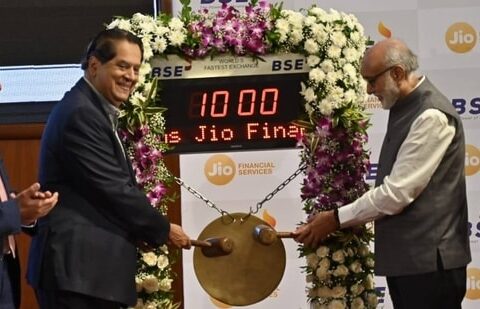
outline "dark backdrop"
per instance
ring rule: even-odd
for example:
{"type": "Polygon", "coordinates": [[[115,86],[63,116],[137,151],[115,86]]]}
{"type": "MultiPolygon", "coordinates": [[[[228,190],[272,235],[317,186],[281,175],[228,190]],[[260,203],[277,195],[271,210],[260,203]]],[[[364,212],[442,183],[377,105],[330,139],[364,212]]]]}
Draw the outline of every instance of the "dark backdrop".
{"type": "Polygon", "coordinates": [[[0,0],[0,66],[21,65],[79,63],[87,44],[97,32],[103,29],[105,24],[109,23],[114,16],[124,16],[128,17],[137,12],[153,15],[153,0],[0,0]]]}

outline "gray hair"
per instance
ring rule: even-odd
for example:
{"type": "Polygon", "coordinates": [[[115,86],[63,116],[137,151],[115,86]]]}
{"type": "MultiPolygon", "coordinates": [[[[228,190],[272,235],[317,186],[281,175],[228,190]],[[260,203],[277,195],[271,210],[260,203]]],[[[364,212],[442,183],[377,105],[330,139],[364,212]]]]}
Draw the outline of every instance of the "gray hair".
{"type": "Polygon", "coordinates": [[[385,64],[387,67],[395,65],[400,65],[403,67],[407,74],[414,72],[418,69],[418,64],[417,55],[412,52],[406,45],[403,44],[395,46],[397,48],[388,48],[385,55],[385,64]]]}

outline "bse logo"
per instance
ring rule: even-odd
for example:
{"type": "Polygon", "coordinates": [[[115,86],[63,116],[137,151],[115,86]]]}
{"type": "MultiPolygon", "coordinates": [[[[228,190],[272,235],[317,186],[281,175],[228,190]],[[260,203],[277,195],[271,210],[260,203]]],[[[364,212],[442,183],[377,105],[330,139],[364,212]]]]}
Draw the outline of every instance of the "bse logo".
{"type": "Polygon", "coordinates": [[[449,49],[456,53],[465,53],[471,51],[475,47],[478,37],[476,30],[469,24],[464,22],[459,22],[451,25],[447,30],[445,37],[445,41],[449,49]]]}
{"type": "Polygon", "coordinates": [[[476,174],[480,169],[480,150],[474,146],[472,145],[467,144],[466,146],[465,161],[465,173],[468,177],[469,176],[476,174]]]}
{"type": "Polygon", "coordinates": [[[235,163],[229,156],[221,154],[217,154],[219,155],[214,155],[207,160],[204,167],[204,172],[206,177],[212,184],[219,185],[224,185],[230,182],[234,177],[236,173],[235,163]]]}
{"type": "Polygon", "coordinates": [[[466,298],[474,300],[475,299],[480,299],[480,269],[476,268],[468,268],[467,271],[467,287],[466,298]]]}

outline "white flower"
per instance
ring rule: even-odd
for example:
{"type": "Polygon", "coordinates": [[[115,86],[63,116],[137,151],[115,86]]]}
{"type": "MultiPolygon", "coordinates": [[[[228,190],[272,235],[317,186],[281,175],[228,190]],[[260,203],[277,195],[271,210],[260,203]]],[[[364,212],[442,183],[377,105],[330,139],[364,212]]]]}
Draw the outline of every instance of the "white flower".
{"type": "Polygon", "coordinates": [[[173,280],[169,278],[165,278],[161,280],[159,285],[159,289],[165,292],[167,292],[171,290],[171,284],[173,280]]]}
{"type": "Polygon", "coordinates": [[[330,262],[328,258],[325,258],[321,259],[318,265],[318,267],[315,273],[317,277],[321,280],[324,280],[328,278],[329,274],[330,262]]]}
{"type": "Polygon", "coordinates": [[[327,308],[330,309],[342,309],[346,308],[346,304],[345,301],[341,300],[334,300],[330,302],[327,308]]]}
{"type": "Polygon", "coordinates": [[[162,270],[166,268],[169,264],[169,261],[167,256],[165,255],[160,255],[159,257],[158,255],[157,267],[162,270]]]}
{"type": "Polygon", "coordinates": [[[350,264],[349,268],[352,272],[357,273],[361,272],[362,271],[363,271],[361,263],[357,260],[355,261],[351,264],[350,264]]]}
{"type": "Polygon", "coordinates": [[[129,21],[124,19],[123,19],[119,20],[119,21],[117,25],[117,28],[122,29],[127,31],[131,31],[131,25],[129,21]]]}
{"type": "Polygon", "coordinates": [[[326,246],[320,246],[316,251],[316,255],[321,258],[328,256],[328,255],[330,251],[330,249],[326,246]]]}
{"type": "Polygon", "coordinates": [[[166,39],[162,37],[156,37],[152,45],[152,49],[157,53],[159,54],[163,53],[166,49],[168,44],[166,39]]]}
{"type": "Polygon", "coordinates": [[[312,8],[308,11],[312,14],[320,17],[326,14],[326,12],[322,9],[318,7],[314,7],[312,8]]]}
{"type": "Polygon", "coordinates": [[[320,59],[319,57],[314,55],[311,55],[307,57],[307,64],[311,67],[313,67],[320,63],[320,59]]]}
{"type": "Polygon", "coordinates": [[[343,264],[338,266],[337,267],[334,271],[333,274],[335,277],[345,277],[349,272],[348,268],[344,265],[343,264]]]}
{"type": "Polygon", "coordinates": [[[330,72],[334,71],[335,69],[333,62],[329,59],[327,59],[323,61],[320,66],[325,73],[328,74],[330,72]]]}
{"type": "Polygon", "coordinates": [[[336,298],[340,298],[345,296],[347,291],[345,287],[343,286],[335,286],[332,290],[332,297],[336,298]]]}
{"type": "Polygon", "coordinates": [[[320,259],[319,258],[315,253],[312,253],[308,255],[307,254],[306,259],[307,265],[312,268],[316,268],[318,264],[320,259]]]}
{"type": "Polygon", "coordinates": [[[335,262],[340,263],[344,263],[345,259],[344,253],[341,249],[336,251],[332,254],[332,258],[335,262]]]}
{"type": "Polygon", "coordinates": [[[335,31],[331,36],[331,37],[333,44],[340,48],[341,48],[344,46],[345,46],[347,40],[344,34],[340,31],[335,31]]]}
{"type": "Polygon", "coordinates": [[[159,283],[158,278],[153,275],[147,275],[144,279],[142,285],[146,292],[150,294],[151,293],[158,291],[160,287],[159,283]]]}
{"type": "Polygon", "coordinates": [[[312,39],[307,39],[305,42],[304,47],[306,51],[310,54],[315,54],[319,52],[319,46],[317,42],[316,42],[312,39]]]}
{"type": "Polygon", "coordinates": [[[299,43],[303,38],[303,33],[301,27],[300,29],[296,29],[291,32],[290,41],[291,43],[295,45],[299,43]]]}
{"type": "Polygon", "coordinates": [[[155,253],[153,252],[145,252],[147,253],[142,253],[142,259],[147,265],[152,266],[156,265],[157,261],[157,257],[155,253]]]}
{"type": "Polygon", "coordinates": [[[365,307],[364,303],[362,299],[363,298],[357,297],[353,299],[351,306],[352,309],[364,309],[365,307]]]}
{"type": "Polygon", "coordinates": [[[363,285],[359,284],[355,284],[350,287],[350,290],[354,296],[357,296],[361,294],[364,290],[365,289],[363,285]]]}
{"type": "Polygon", "coordinates": [[[372,275],[370,273],[366,278],[364,282],[364,285],[367,290],[372,290],[374,287],[374,280],[372,275]]]}
{"type": "Polygon", "coordinates": [[[169,27],[173,30],[179,30],[183,29],[184,25],[184,24],[179,18],[173,17],[168,24],[169,27]]]}
{"type": "Polygon", "coordinates": [[[327,49],[327,55],[331,58],[335,58],[335,59],[340,57],[341,55],[342,50],[339,46],[333,45],[327,49]]]}
{"type": "Polygon", "coordinates": [[[367,302],[369,306],[369,307],[376,308],[376,307],[378,303],[378,298],[376,294],[374,293],[368,293],[366,299],[367,297],[367,302]]]}
{"type": "Polygon", "coordinates": [[[309,79],[313,81],[318,84],[319,83],[321,83],[325,78],[325,73],[319,68],[315,68],[309,71],[309,79]]]}
{"type": "Polygon", "coordinates": [[[367,267],[372,268],[374,267],[375,263],[374,259],[369,257],[369,258],[366,259],[365,264],[367,267]]]}
{"type": "Polygon", "coordinates": [[[325,99],[321,101],[319,105],[319,109],[321,113],[322,114],[326,116],[330,116],[332,114],[334,107],[334,106],[331,102],[331,101],[325,99]]]}
{"type": "Polygon", "coordinates": [[[369,253],[369,248],[368,246],[364,244],[365,245],[361,245],[358,250],[358,254],[362,257],[364,257],[368,255],[369,253]]]}
{"type": "Polygon", "coordinates": [[[307,102],[312,102],[316,100],[317,98],[317,97],[313,89],[309,87],[306,87],[304,83],[301,84],[302,89],[300,93],[302,94],[307,102]]]}
{"type": "Polygon", "coordinates": [[[186,36],[183,32],[179,31],[175,31],[171,32],[168,38],[173,46],[179,46],[185,41],[186,37],[186,36]]]}

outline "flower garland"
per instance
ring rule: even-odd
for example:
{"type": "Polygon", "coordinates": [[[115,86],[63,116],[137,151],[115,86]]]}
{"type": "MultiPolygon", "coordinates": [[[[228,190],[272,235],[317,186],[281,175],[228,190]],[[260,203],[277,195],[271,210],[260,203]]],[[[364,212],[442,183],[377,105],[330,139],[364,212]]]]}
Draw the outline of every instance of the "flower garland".
{"type": "MultiPolygon", "coordinates": [[[[362,107],[365,96],[366,85],[359,73],[360,60],[366,47],[363,29],[354,16],[331,10],[327,12],[315,6],[302,13],[282,9],[281,5],[270,5],[265,1],[253,0],[241,11],[225,4],[216,13],[205,10],[192,12],[189,0],[181,0],[183,8],[179,18],[161,15],[156,19],[138,13],[129,18],[116,18],[107,27],[116,27],[133,32],[143,40],[145,62],[141,68],[138,86],[124,107],[121,119],[124,140],[133,163],[139,185],[145,190],[153,206],[164,212],[171,198],[165,190],[173,181],[162,160],[162,154],[168,147],[161,138],[165,132],[165,124],[162,115],[164,109],[158,106],[159,86],[157,80],[149,76],[151,68],[148,62],[153,56],[164,56],[175,54],[188,58],[197,58],[227,53],[250,56],[261,59],[262,54],[292,52],[303,54],[310,69],[309,78],[301,84],[306,116],[296,123],[306,128],[306,133],[298,142],[303,149],[301,158],[307,167],[301,193],[305,211],[308,215],[348,204],[363,194],[368,188],[364,178],[369,162],[366,150],[368,119],[362,107]]],[[[377,301],[373,280],[373,255],[369,249],[372,233],[369,228],[363,226],[355,229],[343,230],[334,233],[318,248],[300,247],[300,255],[306,257],[307,264],[304,268],[307,275],[308,295],[312,308],[375,308],[377,301]]],[[[177,308],[178,304],[173,303],[170,285],[173,276],[167,250],[163,247],[150,252],[139,251],[137,280],[138,302],[136,308],[177,308]]]]}

